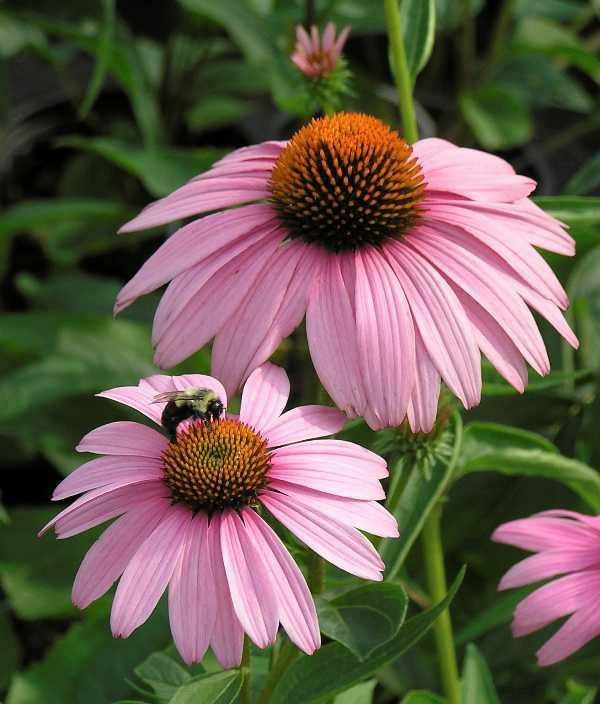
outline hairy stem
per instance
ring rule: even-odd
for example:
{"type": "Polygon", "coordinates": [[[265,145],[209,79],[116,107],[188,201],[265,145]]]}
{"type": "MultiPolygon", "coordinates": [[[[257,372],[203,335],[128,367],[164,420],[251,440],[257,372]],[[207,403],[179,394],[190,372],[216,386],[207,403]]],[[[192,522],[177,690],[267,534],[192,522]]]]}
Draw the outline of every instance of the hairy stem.
{"type": "MultiPolygon", "coordinates": [[[[422,538],[428,588],[433,603],[439,602],[446,596],[447,588],[440,527],[441,519],[441,505],[437,504],[431,511],[425,523],[422,534],[422,538]]],[[[450,614],[446,609],[434,623],[433,627],[438,658],[438,664],[447,704],[460,704],[461,700],[460,684],[450,614]]]]}
{"type": "Polygon", "coordinates": [[[403,136],[410,143],[416,142],[418,138],[418,131],[412,92],[412,82],[405,51],[402,26],[398,0],[384,0],[384,5],[388,36],[390,45],[392,66],[398,97],[398,105],[403,128],[403,136]]]}

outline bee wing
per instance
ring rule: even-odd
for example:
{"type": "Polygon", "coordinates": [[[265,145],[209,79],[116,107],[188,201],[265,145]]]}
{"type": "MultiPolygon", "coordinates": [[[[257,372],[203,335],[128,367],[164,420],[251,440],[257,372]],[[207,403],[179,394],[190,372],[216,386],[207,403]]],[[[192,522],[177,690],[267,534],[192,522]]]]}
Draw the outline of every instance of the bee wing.
{"type": "Polygon", "coordinates": [[[154,396],[151,403],[157,403],[166,402],[174,400],[180,400],[185,398],[182,391],[175,390],[175,391],[164,392],[154,396]]]}

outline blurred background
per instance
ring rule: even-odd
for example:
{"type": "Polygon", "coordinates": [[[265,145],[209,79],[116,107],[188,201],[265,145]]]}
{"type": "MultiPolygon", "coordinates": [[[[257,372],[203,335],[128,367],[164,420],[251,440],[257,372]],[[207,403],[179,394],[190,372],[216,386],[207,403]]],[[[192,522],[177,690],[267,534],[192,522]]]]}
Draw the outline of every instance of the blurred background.
{"type": "MultiPolygon", "coordinates": [[[[148,202],[171,191],[231,149],[262,140],[287,138],[314,110],[309,86],[290,61],[296,23],[351,25],[344,54],[353,78],[343,107],[374,114],[398,127],[381,2],[362,0],[11,0],[0,3],[0,460],[2,475],[0,514],[0,687],[8,704],[101,704],[139,697],[150,702],[169,701],[170,694],[149,692],[147,658],[170,642],[162,611],[128,641],[112,642],[106,620],[107,600],[77,614],[68,595],[77,564],[98,531],[62,542],[34,537],[55,509],[48,501],[56,482],[82,462],[72,447],[93,426],[127,416],[124,410],[92,396],[102,389],[132,383],[153,372],[149,328],[158,296],[147,296],[114,321],[111,311],[116,292],[167,235],[165,228],[133,235],[116,235],[117,228],[148,202]]],[[[410,3],[415,19],[406,41],[410,60],[413,39],[430,25],[435,8],[435,43],[415,87],[421,136],[438,136],[501,154],[521,172],[538,180],[537,203],[570,226],[578,245],[576,258],[547,257],[572,296],[571,319],[583,345],[577,353],[560,347],[557,335],[543,328],[553,361],[553,373],[543,380],[530,373],[531,390],[520,398],[487,368],[483,405],[463,417],[481,471],[467,475],[450,493],[445,521],[451,575],[466,561],[470,572],[452,608],[461,647],[473,639],[488,660],[501,700],[510,704],[591,704],[600,678],[600,645],[593,645],[561,665],[543,671],[535,666],[534,651],[548,633],[513,641],[507,624],[519,594],[495,595],[498,578],[520,553],[488,542],[496,524],[550,507],[583,508],[580,492],[572,491],[579,467],[600,468],[600,216],[599,5],[597,0],[419,0],[410,3]],[[570,488],[554,480],[559,472],[574,478],[570,488]],[[513,425],[510,432],[485,423],[513,425]]],[[[394,702],[409,689],[438,688],[429,639],[378,674],[370,695],[374,702],[394,702]]],[[[278,352],[301,389],[311,371],[288,348],[278,352]]],[[[419,600],[420,550],[413,549],[405,577],[419,600]]],[[[183,364],[184,371],[209,371],[209,354],[205,349],[183,364]]],[[[357,441],[372,445],[373,435],[356,423],[347,433],[357,441]]]]}

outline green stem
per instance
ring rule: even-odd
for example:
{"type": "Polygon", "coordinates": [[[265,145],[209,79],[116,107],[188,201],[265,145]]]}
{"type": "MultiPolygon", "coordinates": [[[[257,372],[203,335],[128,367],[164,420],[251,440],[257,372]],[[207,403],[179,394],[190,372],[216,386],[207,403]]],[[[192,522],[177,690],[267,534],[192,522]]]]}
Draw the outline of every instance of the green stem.
{"type": "Polygon", "coordinates": [[[278,682],[289,666],[297,656],[299,652],[295,645],[289,639],[285,637],[281,645],[270,672],[265,686],[260,695],[258,700],[258,704],[265,704],[269,701],[274,690],[278,682]]]}
{"type": "Polygon", "coordinates": [[[398,96],[398,105],[403,127],[404,138],[410,143],[418,141],[418,131],[412,92],[412,82],[405,51],[401,19],[398,0],[384,0],[385,15],[391,52],[392,67],[398,96]]]}
{"type": "Polygon", "coordinates": [[[308,579],[308,585],[312,594],[317,595],[323,592],[325,583],[325,564],[323,559],[316,553],[312,552],[310,556],[308,579]]]}
{"type": "Polygon", "coordinates": [[[244,636],[243,650],[242,654],[241,667],[243,670],[243,681],[239,699],[241,704],[251,704],[251,677],[250,658],[249,641],[247,636],[244,636]]]}
{"type": "MultiPolygon", "coordinates": [[[[426,572],[429,593],[434,604],[440,601],[446,596],[447,590],[440,526],[441,520],[441,505],[437,504],[430,513],[425,523],[422,534],[426,572]]],[[[438,617],[433,626],[440,672],[447,704],[460,704],[461,699],[460,686],[450,615],[448,609],[438,617]]]]}

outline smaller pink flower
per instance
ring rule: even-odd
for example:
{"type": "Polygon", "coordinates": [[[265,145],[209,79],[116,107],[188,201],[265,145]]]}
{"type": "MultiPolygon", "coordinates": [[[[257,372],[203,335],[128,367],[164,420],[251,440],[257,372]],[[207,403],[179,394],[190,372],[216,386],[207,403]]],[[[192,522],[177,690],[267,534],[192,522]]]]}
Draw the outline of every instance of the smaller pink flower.
{"type": "Polygon", "coordinates": [[[537,651],[538,665],[547,666],[565,659],[600,634],[600,611],[597,606],[600,592],[600,516],[594,517],[566,510],[551,510],[536,514],[531,517],[506,523],[498,527],[491,539],[537,553],[514,565],[504,576],[499,585],[500,590],[517,587],[564,574],[536,590],[519,603],[515,611],[512,626],[513,636],[518,637],[534,632],[565,616],[570,616],[549,641],[537,651]]]}
{"type": "Polygon", "coordinates": [[[346,40],[350,31],[350,27],[344,28],[336,40],[335,36],[336,28],[335,23],[329,22],[326,26],[321,39],[317,26],[312,25],[310,36],[300,24],[296,28],[296,34],[297,40],[294,52],[290,58],[302,73],[311,78],[320,78],[332,72],[335,68],[346,40]]]}
{"type": "MultiPolygon", "coordinates": [[[[268,363],[255,370],[244,385],[239,416],[227,414],[209,422],[193,419],[178,424],[174,442],[150,426],[128,421],[110,423],[93,430],[82,439],[76,450],[104,455],[86,463],[60,483],[53,494],[54,501],[82,494],[43,528],[42,533],[54,527],[59,538],[66,538],[116,518],[86,554],[75,578],[72,595],[74,605],[84,608],[109,590],[119,580],[112,607],[111,626],[114,637],[126,637],[146,621],[167,588],[171,629],[177,647],[186,663],[201,661],[209,645],[224,668],[240,665],[245,632],[259,648],[274,643],[280,623],[294,643],[309,655],[320,646],[320,633],[313,599],[300,569],[265,518],[279,521],[299,540],[339,568],[366,579],[380,580],[384,565],[376,550],[360,530],[387,537],[398,536],[396,519],[377,501],[385,497],[380,480],[388,475],[384,459],[362,447],[342,440],[316,439],[340,431],[346,417],[337,409],[316,405],[302,406],[283,413],[291,389],[285,371],[268,363]]],[[[180,376],[153,375],[133,386],[111,389],[98,395],[126,404],[160,425],[165,402],[155,402],[158,395],[195,387],[211,389],[227,407],[226,392],[220,382],[209,376],[195,374],[180,376]]]]}

